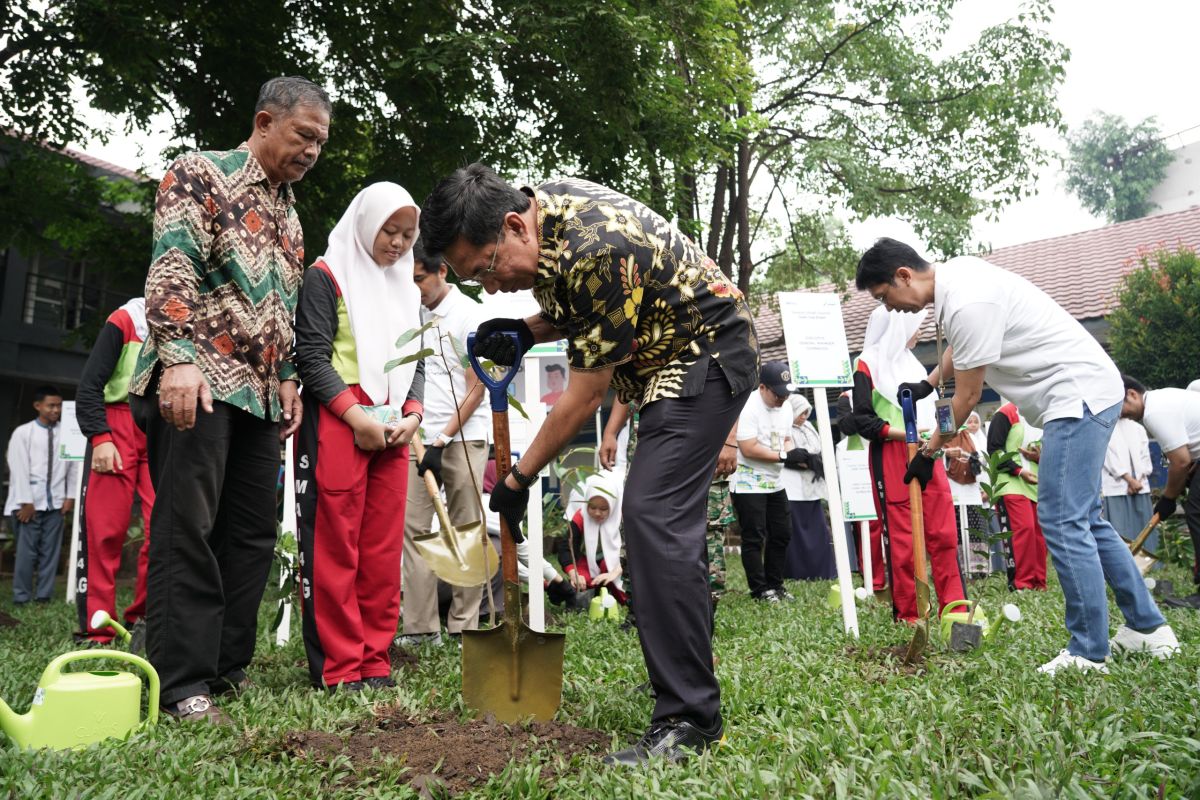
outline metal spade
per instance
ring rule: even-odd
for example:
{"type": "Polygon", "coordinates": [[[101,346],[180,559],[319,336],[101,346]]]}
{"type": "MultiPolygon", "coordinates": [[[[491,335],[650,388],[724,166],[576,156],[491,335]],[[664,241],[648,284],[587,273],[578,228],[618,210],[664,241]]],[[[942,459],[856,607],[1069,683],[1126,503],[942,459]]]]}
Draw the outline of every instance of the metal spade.
{"type": "MultiPolygon", "coordinates": [[[[485,523],[478,520],[459,526],[452,526],[432,471],[426,470],[424,477],[425,486],[434,504],[441,530],[427,536],[413,537],[413,545],[424,561],[440,579],[453,586],[470,587],[482,585],[494,576],[499,566],[499,558],[494,549],[487,540],[485,523]]],[[[418,462],[424,458],[425,447],[415,437],[412,443],[418,462]]]]}
{"type": "MultiPolygon", "coordinates": [[[[553,718],[561,702],[565,634],[535,631],[523,622],[521,612],[521,593],[518,581],[516,545],[506,519],[501,515],[501,533],[504,604],[502,625],[486,630],[464,630],[462,642],[463,702],[481,717],[491,714],[502,723],[528,718],[545,722],[553,718]]],[[[498,478],[502,481],[511,468],[507,387],[516,374],[522,353],[517,334],[509,333],[516,350],[514,363],[502,378],[496,379],[480,365],[474,354],[475,333],[470,333],[467,340],[467,350],[473,368],[488,390],[493,414],[493,429],[498,478]]]]}
{"type": "MultiPolygon", "coordinates": [[[[909,483],[914,575],[918,618],[914,626],[914,635],[904,660],[906,664],[913,662],[927,647],[930,604],[930,589],[928,581],[923,523],[922,489],[919,481],[914,480],[909,483]]],[[[917,452],[918,438],[914,400],[911,391],[906,390],[901,393],[901,400],[909,464],[917,452]]]]}

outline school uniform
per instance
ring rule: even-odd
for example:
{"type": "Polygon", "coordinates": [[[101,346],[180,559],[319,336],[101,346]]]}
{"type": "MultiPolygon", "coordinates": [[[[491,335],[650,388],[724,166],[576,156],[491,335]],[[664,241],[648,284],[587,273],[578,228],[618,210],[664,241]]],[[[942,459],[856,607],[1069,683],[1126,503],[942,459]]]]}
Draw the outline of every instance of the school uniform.
{"type": "MultiPolygon", "coordinates": [[[[1009,587],[1014,590],[1023,589],[1046,590],[1047,548],[1037,512],[1038,486],[1024,479],[1025,474],[1037,477],[1038,465],[1018,455],[1002,464],[991,492],[1001,531],[1011,531],[1011,536],[1004,540],[1009,587]]],[[[989,426],[987,448],[989,452],[1005,452],[1018,453],[1019,449],[1032,441],[1028,434],[1029,428],[1013,403],[1006,403],[998,409],[989,426]]]]}

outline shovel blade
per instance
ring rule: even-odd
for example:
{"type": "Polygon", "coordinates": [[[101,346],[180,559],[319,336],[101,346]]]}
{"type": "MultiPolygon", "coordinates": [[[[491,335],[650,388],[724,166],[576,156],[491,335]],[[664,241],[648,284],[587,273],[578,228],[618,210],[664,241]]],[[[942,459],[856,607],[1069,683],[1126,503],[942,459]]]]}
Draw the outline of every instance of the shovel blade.
{"type": "Polygon", "coordinates": [[[915,663],[918,657],[922,655],[926,648],[928,641],[928,623],[926,619],[918,619],[914,626],[914,635],[904,659],[904,664],[911,664],[915,663]]]}
{"type": "Polygon", "coordinates": [[[491,714],[500,722],[509,723],[528,718],[541,722],[552,720],[561,702],[565,634],[537,632],[520,622],[516,625],[514,638],[511,621],[506,621],[494,629],[462,632],[462,688],[464,703],[480,717],[491,714]]]}
{"type": "Polygon", "coordinates": [[[429,567],[440,579],[453,586],[472,587],[484,584],[496,574],[499,566],[499,555],[490,544],[485,547],[483,543],[483,524],[477,522],[468,525],[441,531],[430,538],[413,539],[413,546],[429,567]]]}

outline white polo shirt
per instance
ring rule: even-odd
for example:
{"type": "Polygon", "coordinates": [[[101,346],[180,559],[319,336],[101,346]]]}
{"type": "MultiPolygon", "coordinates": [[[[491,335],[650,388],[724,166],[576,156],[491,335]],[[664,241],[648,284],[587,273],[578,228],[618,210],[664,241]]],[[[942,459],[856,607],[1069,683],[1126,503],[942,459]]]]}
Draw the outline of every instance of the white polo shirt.
{"type": "MultiPolygon", "coordinates": [[[[477,329],[479,324],[487,318],[482,306],[463,294],[456,286],[450,285],[448,293],[434,309],[421,308],[421,317],[423,325],[437,315],[442,321],[423,335],[423,346],[434,349],[439,355],[427,356],[424,361],[425,378],[423,431],[425,444],[430,444],[445,427],[455,410],[454,397],[462,404],[466,391],[466,377],[453,345],[444,338],[446,334],[454,336],[465,354],[467,335],[477,329]],[[453,379],[454,395],[450,394],[451,375],[453,379]],[[446,361],[442,360],[440,353],[443,348],[446,361]],[[446,367],[447,362],[452,370],[448,373],[446,367]]],[[[488,441],[490,406],[485,393],[484,399],[470,418],[466,420],[455,440],[488,441]]]]}
{"type": "Polygon", "coordinates": [[[946,340],[953,349],[953,367],[959,371],[986,365],[985,381],[1001,395],[1011,400],[1032,424],[1042,427],[1051,420],[1082,417],[1084,403],[1095,414],[1120,402],[1125,395],[1119,370],[1098,342],[1056,302],[1026,279],[973,256],[956,257],[936,265],[934,315],[941,322],[946,340]]]}
{"type": "Polygon", "coordinates": [[[1145,407],[1142,422],[1150,436],[1156,440],[1165,454],[1182,446],[1187,446],[1193,461],[1200,459],[1200,393],[1177,388],[1165,388],[1146,392],[1144,396],[1145,407]]]}

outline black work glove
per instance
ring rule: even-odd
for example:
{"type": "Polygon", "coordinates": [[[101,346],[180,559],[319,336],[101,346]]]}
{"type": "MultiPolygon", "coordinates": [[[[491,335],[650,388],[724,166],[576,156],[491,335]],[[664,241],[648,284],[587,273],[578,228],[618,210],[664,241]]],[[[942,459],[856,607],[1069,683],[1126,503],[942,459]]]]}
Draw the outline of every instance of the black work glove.
{"type": "Polygon", "coordinates": [[[568,603],[574,598],[576,591],[569,581],[565,580],[559,580],[550,582],[547,588],[547,593],[552,604],[557,605],[568,603]]]}
{"type": "Polygon", "coordinates": [[[972,473],[976,476],[982,475],[983,467],[978,453],[971,453],[969,457],[969,467],[972,473]]]}
{"type": "Polygon", "coordinates": [[[521,526],[527,507],[529,496],[529,489],[514,490],[509,487],[504,479],[500,479],[493,488],[489,504],[490,510],[497,512],[506,520],[514,542],[519,543],[525,541],[521,526]]]}
{"type": "Polygon", "coordinates": [[[534,345],[534,337],[527,323],[522,319],[499,318],[486,321],[480,325],[476,332],[473,354],[476,358],[487,359],[501,366],[512,366],[517,360],[516,349],[510,337],[503,334],[507,332],[516,332],[519,339],[522,353],[527,351],[534,345]]]}
{"type": "Polygon", "coordinates": [[[442,460],[445,448],[441,446],[430,446],[425,449],[423,457],[417,466],[419,476],[423,477],[426,471],[432,471],[435,479],[439,486],[443,483],[442,478],[442,460]]]}
{"type": "Polygon", "coordinates": [[[1171,499],[1163,496],[1155,505],[1153,511],[1159,515],[1160,521],[1164,521],[1171,517],[1175,512],[1177,507],[1177,503],[1176,499],[1171,499]]]}
{"type": "Polygon", "coordinates": [[[783,463],[786,468],[798,470],[808,466],[810,455],[808,451],[802,448],[796,448],[787,452],[783,463]]]}
{"type": "Polygon", "coordinates": [[[903,481],[906,485],[915,479],[920,483],[922,490],[925,489],[932,478],[934,465],[934,460],[925,454],[918,452],[913,457],[904,476],[903,481]]]}
{"type": "Polygon", "coordinates": [[[897,395],[897,404],[901,403],[900,399],[906,389],[912,391],[913,401],[915,402],[928,396],[933,392],[933,386],[926,380],[922,380],[914,383],[901,383],[898,388],[897,395]]]}
{"type": "Polygon", "coordinates": [[[818,454],[814,454],[809,456],[809,466],[818,478],[823,478],[824,476],[823,458],[818,454]]]}

